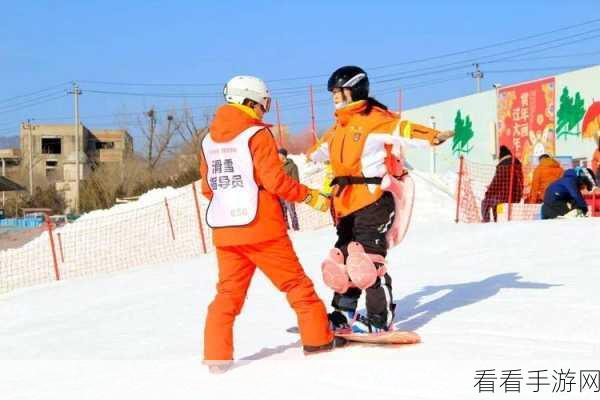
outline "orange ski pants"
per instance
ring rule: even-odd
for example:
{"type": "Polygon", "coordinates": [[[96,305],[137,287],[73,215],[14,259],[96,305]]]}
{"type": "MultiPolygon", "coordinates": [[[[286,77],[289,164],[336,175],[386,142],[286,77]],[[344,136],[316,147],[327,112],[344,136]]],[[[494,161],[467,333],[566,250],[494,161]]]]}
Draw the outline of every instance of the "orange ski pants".
{"type": "Polygon", "coordinates": [[[329,343],[333,339],[324,304],[315,292],[312,282],[306,275],[298,259],[288,235],[277,239],[255,244],[217,247],[219,274],[216,296],[208,308],[204,336],[204,357],[205,361],[218,360],[233,360],[233,325],[236,317],[242,309],[248,288],[257,266],[280,291],[285,292],[289,303],[296,313],[302,345],[319,346],[329,343]]]}

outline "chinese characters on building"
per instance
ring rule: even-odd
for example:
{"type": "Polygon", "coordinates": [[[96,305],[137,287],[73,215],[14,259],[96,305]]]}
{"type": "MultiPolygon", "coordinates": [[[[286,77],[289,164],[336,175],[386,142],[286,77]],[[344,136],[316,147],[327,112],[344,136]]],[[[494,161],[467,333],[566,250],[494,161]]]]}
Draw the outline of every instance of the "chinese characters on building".
{"type": "Polygon", "coordinates": [[[539,157],[542,153],[555,154],[555,117],[554,113],[555,99],[555,86],[554,77],[540,80],[502,88],[498,90],[497,99],[497,132],[499,144],[508,147],[511,151],[523,164],[524,170],[528,170],[532,157],[539,157]]]}

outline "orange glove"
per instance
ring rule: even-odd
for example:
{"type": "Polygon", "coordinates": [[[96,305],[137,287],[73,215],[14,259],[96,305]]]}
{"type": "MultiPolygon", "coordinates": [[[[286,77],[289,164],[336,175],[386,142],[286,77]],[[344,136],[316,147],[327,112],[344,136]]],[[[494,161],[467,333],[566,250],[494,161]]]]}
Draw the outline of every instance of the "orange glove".
{"type": "Polygon", "coordinates": [[[314,209],[318,211],[325,212],[329,210],[331,205],[330,199],[315,189],[309,189],[309,193],[303,202],[308,205],[314,209]]]}

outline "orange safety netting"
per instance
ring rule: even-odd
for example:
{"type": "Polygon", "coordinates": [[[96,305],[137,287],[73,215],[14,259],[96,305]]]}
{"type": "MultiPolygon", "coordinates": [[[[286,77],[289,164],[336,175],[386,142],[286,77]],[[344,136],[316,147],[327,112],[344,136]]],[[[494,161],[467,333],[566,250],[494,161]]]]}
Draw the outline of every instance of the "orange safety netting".
{"type": "MultiPolygon", "coordinates": [[[[126,208],[119,212],[118,207],[108,212],[93,213],[82,216],[77,222],[57,227],[49,223],[44,224],[40,236],[21,247],[0,252],[0,294],[19,288],[42,284],[60,280],[125,270],[139,266],[166,263],[184,260],[213,250],[211,232],[204,222],[208,202],[199,194],[199,182],[195,186],[191,185],[178,189],[175,195],[141,207],[126,208]]],[[[296,204],[301,230],[315,229],[332,223],[329,213],[320,213],[303,204],[296,204]]],[[[322,171],[306,176],[306,183],[315,186],[322,178],[322,171]]]]}
{"type": "Polygon", "coordinates": [[[531,171],[524,171],[519,161],[511,158],[500,161],[498,165],[493,165],[473,162],[462,157],[459,166],[459,180],[456,199],[457,205],[456,222],[465,222],[469,223],[517,220],[530,220],[539,218],[541,204],[528,204],[524,202],[528,194],[531,171]]]}

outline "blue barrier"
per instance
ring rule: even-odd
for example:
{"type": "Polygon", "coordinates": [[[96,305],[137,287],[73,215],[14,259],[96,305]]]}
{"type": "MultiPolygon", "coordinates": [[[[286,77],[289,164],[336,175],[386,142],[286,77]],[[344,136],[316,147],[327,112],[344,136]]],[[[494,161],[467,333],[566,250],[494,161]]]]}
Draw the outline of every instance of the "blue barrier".
{"type": "Polygon", "coordinates": [[[40,216],[31,217],[17,218],[6,218],[0,220],[0,226],[5,226],[23,228],[35,228],[40,226],[44,223],[44,218],[40,216]]]}

